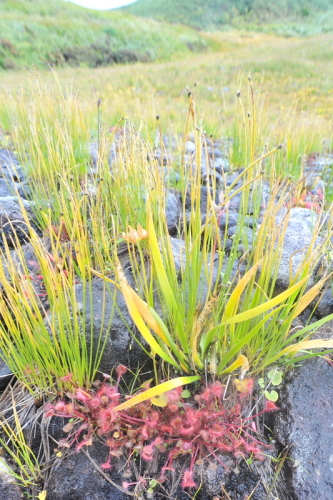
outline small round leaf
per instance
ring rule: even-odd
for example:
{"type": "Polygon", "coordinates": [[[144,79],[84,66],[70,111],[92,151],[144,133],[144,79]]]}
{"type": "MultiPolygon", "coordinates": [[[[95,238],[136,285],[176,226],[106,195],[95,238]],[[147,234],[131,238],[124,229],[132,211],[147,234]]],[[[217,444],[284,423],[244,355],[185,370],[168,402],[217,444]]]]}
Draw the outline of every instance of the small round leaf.
{"type": "Polygon", "coordinates": [[[191,395],[190,391],[186,389],[187,390],[183,390],[181,394],[181,397],[184,398],[189,398],[191,395]]]}
{"type": "Polygon", "coordinates": [[[272,370],[268,373],[268,377],[271,379],[271,383],[276,386],[280,384],[282,381],[282,374],[280,371],[276,370],[272,370]]]}
{"type": "Polygon", "coordinates": [[[263,378],[259,378],[258,383],[261,388],[264,388],[265,386],[265,382],[263,378]]]}
{"type": "Polygon", "coordinates": [[[276,402],[278,399],[278,393],[274,390],[270,391],[265,391],[265,396],[269,401],[276,402]]]}

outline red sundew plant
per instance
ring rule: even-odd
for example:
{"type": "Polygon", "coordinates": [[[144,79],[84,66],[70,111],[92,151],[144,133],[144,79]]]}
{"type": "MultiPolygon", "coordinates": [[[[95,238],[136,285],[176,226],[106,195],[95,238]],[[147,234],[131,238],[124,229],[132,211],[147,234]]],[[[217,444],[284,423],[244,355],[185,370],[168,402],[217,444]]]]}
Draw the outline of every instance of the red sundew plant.
{"type": "MultiPolygon", "coordinates": [[[[58,445],[64,447],[75,446],[78,452],[83,446],[91,444],[94,435],[105,438],[105,442],[109,449],[108,457],[101,467],[109,470],[112,466],[112,458],[131,453],[138,453],[144,461],[151,461],[159,451],[167,456],[158,481],[164,481],[166,471],[173,470],[173,461],[181,455],[191,454],[190,466],[183,472],[182,488],[195,487],[194,468],[196,461],[210,454],[226,467],[215,453],[220,452],[229,453],[237,457],[253,456],[259,460],[263,458],[263,449],[270,447],[262,443],[253,436],[253,430],[250,424],[253,417],[242,418],[242,407],[240,398],[228,409],[223,399],[225,387],[220,383],[216,382],[206,386],[202,392],[194,397],[193,403],[186,402],[182,395],[182,388],[173,389],[167,393],[167,404],[162,410],[153,405],[150,399],[121,411],[113,411],[121,402],[122,397],[119,391],[119,382],[125,368],[119,367],[117,383],[113,386],[105,379],[96,391],[88,391],[78,388],[67,394],[67,398],[49,404],[46,409],[46,417],[57,416],[67,418],[71,421],[65,425],[64,431],[68,433],[68,437],[59,441],[58,445]]],[[[274,405],[268,404],[261,413],[271,412],[279,409],[274,405]]]]}
{"type": "Polygon", "coordinates": [[[316,213],[320,213],[322,211],[324,202],[324,194],[321,188],[318,187],[309,191],[303,190],[299,197],[292,197],[289,203],[286,204],[287,208],[292,208],[296,207],[305,208],[315,211],[316,213]]]}

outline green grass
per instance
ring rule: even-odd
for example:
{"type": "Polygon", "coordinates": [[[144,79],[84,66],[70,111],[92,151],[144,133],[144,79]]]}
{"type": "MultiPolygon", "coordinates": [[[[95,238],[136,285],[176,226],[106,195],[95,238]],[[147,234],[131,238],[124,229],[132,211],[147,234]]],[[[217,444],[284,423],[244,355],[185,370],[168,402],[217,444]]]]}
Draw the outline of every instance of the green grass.
{"type": "MultiPolygon", "coordinates": [[[[159,290],[161,303],[168,305],[164,295],[161,262],[166,266],[175,304],[183,304],[178,323],[173,326],[174,305],[163,310],[162,320],[173,336],[173,354],[181,344],[186,360],[186,370],[202,369],[206,355],[213,356],[219,374],[228,366],[221,366],[221,355],[225,360],[227,345],[243,338],[262,321],[264,312],[232,327],[221,324],[230,291],[228,272],[222,285],[227,293],[221,295],[217,284],[199,300],[203,308],[213,303],[215,294],[219,297],[213,313],[215,330],[201,318],[203,329],[194,333],[201,314],[197,297],[202,272],[213,283],[209,270],[210,259],[217,253],[221,270],[224,258],[223,243],[217,243],[216,215],[213,200],[207,206],[208,225],[202,229],[198,212],[199,178],[189,176],[182,161],[184,140],[188,132],[195,133],[198,146],[205,140],[205,132],[213,133],[214,138],[231,137],[233,141],[230,154],[232,168],[254,165],[246,173],[247,187],[242,194],[244,206],[252,195],[249,189],[251,185],[260,192],[262,177],[270,182],[272,189],[289,174],[299,182],[303,156],[315,151],[321,151],[323,140],[332,138],[329,108],[332,71],[321,52],[330,53],[331,34],[310,39],[283,39],[266,35],[231,32],[211,37],[221,48],[220,53],[193,56],[180,63],[140,64],[93,70],[78,68],[73,82],[73,70],[65,69],[55,73],[32,73],[23,81],[20,73],[10,72],[2,80],[0,126],[3,131],[2,145],[14,148],[28,173],[33,190],[40,224],[46,234],[52,234],[52,255],[58,253],[65,260],[67,250],[51,226],[69,228],[70,247],[80,255],[80,259],[64,269],[66,273],[54,273],[49,256],[42,244],[33,239],[45,285],[52,293],[53,323],[51,344],[40,343],[52,355],[51,345],[57,338],[56,359],[64,359],[59,363],[44,354],[38,355],[34,344],[23,357],[7,339],[4,328],[2,346],[8,359],[16,360],[15,371],[24,373],[24,381],[38,385],[38,378],[48,364],[53,367],[39,383],[44,388],[71,372],[79,384],[89,384],[96,369],[92,355],[81,342],[79,328],[70,315],[64,314],[66,300],[75,311],[75,299],[71,291],[75,277],[87,283],[87,291],[92,277],[89,268],[105,275],[115,270],[115,249],[129,225],[154,228],[161,245],[161,257],[151,242],[143,242],[138,262],[134,248],[129,249],[138,291],[151,307],[156,305],[152,290],[159,290]],[[190,188],[193,211],[183,236],[192,264],[185,264],[182,287],[178,289],[177,274],[172,266],[162,207],[168,185],[155,164],[147,163],[147,157],[152,157],[156,136],[160,131],[176,139],[176,148],[170,170],[178,172],[183,180],[176,188],[184,195],[190,188]],[[99,141],[100,158],[95,178],[89,178],[88,140],[99,141]],[[122,133],[117,160],[109,176],[108,151],[118,129],[122,133]],[[140,273],[146,254],[153,264],[152,280],[140,273]],[[199,337],[203,339],[197,347],[198,360],[188,358],[192,342],[199,337]],[[69,351],[85,353],[76,367],[67,355],[69,351]],[[194,90],[196,111],[189,106],[186,83],[194,90]],[[264,151],[272,151],[267,160],[264,175],[259,168],[260,158],[264,151]],[[219,338],[219,353],[213,354],[209,345],[219,338]],[[25,368],[30,362],[39,367],[27,376],[25,368]],[[92,187],[95,191],[94,198],[81,196],[92,187]],[[40,365],[31,361],[35,355],[42,361],[40,365]],[[45,200],[52,200],[52,210],[45,204],[45,200]],[[151,218],[147,221],[147,206],[151,218]]],[[[248,264],[249,270],[262,259],[265,272],[256,284],[250,278],[243,300],[229,310],[235,315],[254,309],[273,298],[272,281],[279,258],[265,251],[266,246],[274,253],[273,241],[282,242],[274,232],[273,216],[266,223],[256,254],[252,254],[248,264]]],[[[22,320],[17,325],[9,312],[5,319],[16,337],[16,344],[23,348],[25,331],[36,327],[41,340],[49,335],[35,304],[31,307],[32,288],[17,271],[12,263],[10,281],[3,270],[1,278],[11,299],[10,307],[22,320]],[[27,293],[29,298],[18,305],[18,297],[27,293]]],[[[254,371],[259,371],[284,348],[293,308],[303,296],[285,297],[283,312],[273,310],[278,322],[284,321],[283,336],[278,338],[272,325],[270,347],[257,357],[258,342],[252,340],[234,351],[229,362],[245,351],[254,371]]],[[[309,273],[315,265],[317,256],[312,254],[304,265],[309,273]]],[[[233,251],[229,271],[238,252],[233,251]]],[[[301,269],[298,281],[306,276],[301,269]]],[[[233,192],[225,190],[226,200],[233,192]]]]}
{"type": "Polygon", "coordinates": [[[15,1],[1,0],[0,5],[0,69],[29,68],[33,66],[46,69],[49,64],[60,66],[66,65],[92,67],[105,66],[120,62],[167,60],[183,56],[193,51],[206,51],[214,46],[213,42],[189,28],[172,26],[152,20],[144,21],[122,12],[102,12],[83,8],[71,3],[58,0],[15,1]]]}
{"type": "MultiPolygon", "coordinates": [[[[150,85],[144,83],[139,95],[131,88],[107,89],[99,106],[96,94],[89,100],[89,90],[78,93],[74,87],[66,86],[53,74],[53,83],[45,82],[35,74],[30,86],[17,93],[3,94],[3,118],[10,133],[8,138],[28,172],[41,227],[51,240],[51,247],[48,251],[30,228],[32,243],[50,302],[50,313],[45,321],[34,296],[32,284],[25,276],[29,273],[19,252],[20,271],[7,250],[3,258],[8,261],[8,270],[0,268],[0,276],[7,298],[1,305],[1,314],[4,319],[0,334],[0,344],[7,362],[31,390],[54,392],[65,384],[60,380],[70,373],[75,384],[88,387],[94,377],[102,351],[103,339],[96,357],[86,341],[91,333],[84,331],[84,311],[78,315],[73,287],[76,279],[83,283],[89,293],[93,269],[102,275],[115,271],[121,278],[115,257],[117,246],[128,226],[137,227],[139,223],[148,230],[148,245],[144,242],[139,254],[129,245],[137,290],[150,306],[156,307],[155,289],[159,295],[162,308],[161,327],[169,342],[162,341],[164,336],[151,344],[152,350],[180,371],[202,373],[207,365],[212,373],[221,375],[245,356],[253,372],[259,372],[273,361],[278,362],[289,344],[302,338],[287,337],[295,309],[300,312],[310,301],[305,292],[306,281],[318,262],[318,252],[309,253],[286,295],[274,299],[274,281],[279,260],[278,249],[283,243],[283,233],[275,228],[275,214],[284,203],[284,195],[276,207],[272,196],[270,210],[257,235],[253,251],[247,257],[248,277],[231,297],[230,280],[236,284],[240,276],[230,277],[232,265],[237,256],[237,237],[230,256],[226,257],[217,226],[216,210],[222,210],[233,195],[232,186],[225,191],[219,208],[210,199],[207,208],[207,223],[202,227],[199,210],[200,192],[200,153],[197,158],[198,169],[191,173],[182,162],[184,138],[189,132],[195,133],[198,152],[204,142],[204,127],[211,122],[201,114],[200,96],[196,103],[184,95],[174,107],[164,95],[165,118],[156,122],[155,95],[149,97],[150,85]],[[169,185],[155,163],[149,163],[158,128],[166,122],[168,131],[179,131],[175,160],[168,168],[178,170],[183,180],[178,187],[184,201],[189,191],[192,209],[188,225],[184,228],[185,258],[181,284],[173,263],[163,210],[163,201],[169,185]],[[125,109],[133,102],[127,121],[120,120],[115,130],[110,131],[106,121],[106,114],[116,100],[125,109]],[[89,157],[87,146],[90,136],[99,140],[100,159],[95,177],[89,177],[89,157]],[[110,175],[107,153],[118,127],[122,132],[117,157],[110,175]],[[211,264],[214,257],[218,258],[219,273],[228,259],[229,266],[221,283],[214,283],[211,264]],[[142,272],[146,258],[152,263],[152,274],[142,272]],[[204,293],[200,290],[202,274],[210,284],[204,293]],[[256,282],[253,272],[260,265],[260,277],[256,282]],[[68,246],[62,240],[63,228],[67,233],[68,246]],[[83,196],[92,187],[96,194],[83,196]],[[44,201],[51,200],[52,210],[44,201]],[[77,257],[73,260],[73,249],[77,257]],[[270,319],[269,327],[264,325],[270,319]]],[[[227,137],[231,129],[234,140],[232,159],[234,168],[245,164],[245,187],[242,192],[243,206],[252,198],[259,199],[262,179],[270,182],[273,194],[278,188],[277,183],[289,172],[299,181],[301,173],[299,158],[322,141],[324,128],[319,128],[312,143],[310,132],[314,122],[300,119],[297,112],[288,113],[274,124],[269,108],[262,105],[263,95],[251,80],[240,84],[242,92],[236,100],[232,120],[217,125],[220,134],[227,137]],[[263,143],[270,149],[265,172],[260,168],[263,143]],[[283,139],[286,144],[280,149],[276,147],[283,139]]],[[[321,282],[311,290],[310,300],[320,292],[321,282]]],[[[156,66],[154,78],[163,67],[156,66]]],[[[119,76],[128,74],[124,67],[119,76]]],[[[241,217],[239,233],[243,230],[241,217]]]]}
{"type": "Polygon", "coordinates": [[[227,29],[231,26],[251,30],[260,30],[286,36],[301,36],[332,31],[333,25],[331,18],[332,12],[332,3],[328,0],[318,0],[311,2],[304,0],[294,0],[290,2],[279,0],[275,2],[266,2],[262,0],[207,0],[203,3],[199,0],[191,0],[181,3],[174,0],[138,0],[135,2],[122,8],[122,11],[145,17],[152,18],[172,23],[179,23],[193,27],[200,30],[210,31],[227,29]]]}

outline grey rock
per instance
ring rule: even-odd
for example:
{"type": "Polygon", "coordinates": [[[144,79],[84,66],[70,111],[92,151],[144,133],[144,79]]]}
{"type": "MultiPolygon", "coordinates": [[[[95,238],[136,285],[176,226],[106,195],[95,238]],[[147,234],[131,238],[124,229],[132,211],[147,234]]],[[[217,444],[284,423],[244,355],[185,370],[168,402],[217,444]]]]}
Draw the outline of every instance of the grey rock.
{"type": "MultiPolygon", "coordinates": [[[[92,167],[91,175],[92,174],[96,174],[99,166],[99,161],[103,161],[103,157],[105,153],[103,150],[102,154],[102,158],[100,158],[99,150],[97,142],[92,142],[88,143],[88,148],[90,156],[90,163],[92,167]]],[[[117,156],[116,149],[116,145],[117,144],[113,143],[110,146],[110,150],[106,152],[107,158],[107,159],[110,169],[117,156]]]]}
{"type": "Polygon", "coordinates": [[[172,137],[165,135],[163,135],[163,140],[164,146],[168,148],[169,149],[173,149],[173,150],[177,148],[177,142],[175,138],[176,137],[172,137]]]}
{"type": "Polygon", "coordinates": [[[6,179],[0,178],[0,198],[3,198],[9,196],[14,196],[15,194],[15,183],[10,180],[11,179],[6,179]]]}
{"type": "Polygon", "coordinates": [[[34,221],[34,215],[32,210],[33,204],[26,200],[20,199],[15,196],[9,196],[0,198],[0,247],[3,246],[2,235],[5,237],[10,248],[14,248],[16,239],[17,238],[22,245],[29,240],[29,232],[21,208],[21,203],[27,216],[30,220],[31,225],[37,232],[40,236],[41,232],[34,221]]]}
{"type": "MultiPolygon", "coordinates": [[[[227,227],[229,228],[233,227],[237,225],[240,218],[239,212],[235,212],[230,210],[226,210],[220,215],[218,220],[220,229],[223,230],[227,227]]],[[[242,223],[252,229],[255,225],[255,221],[253,217],[249,216],[243,216],[242,221],[242,223]]]]}
{"type": "MultiPolygon", "coordinates": [[[[3,219],[10,220],[24,220],[23,214],[21,209],[20,200],[17,196],[7,196],[0,198],[0,224],[3,219]]],[[[23,206],[29,217],[33,217],[33,212],[32,210],[33,204],[26,200],[21,200],[23,206]]]]}
{"type": "MultiPolygon", "coordinates": [[[[155,150],[153,156],[153,160],[158,163],[158,165],[162,166],[166,166],[170,164],[171,163],[173,159],[171,155],[166,152],[162,152],[158,150],[155,150]]],[[[150,161],[150,157],[148,157],[148,161],[150,161]]]]}
{"type": "Polygon", "coordinates": [[[195,465],[195,473],[198,484],[202,483],[202,491],[204,498],[210,498],[221,494],[221,484],[225,487],[229,474],[229,469],[234,465],[234,461],[231,455],[225,455],[217,454],[218,458],[224,463],[225,467],[223,467],[221,463],[214,459],[210,460],[206,460],[200,465],[195,465]]]}
{"type": "Polygon", "coordinates": [[[289,446],[288,458],[285,462],[285,474],[289,495],[294,500],[308,500],[312,499],[331,500],[333,496],[333,467],[332,438],[333,392],[332,378],[333,368],[329,363],[320,358],[311,358],[304,363],[285,384],[280,394],[279,400],[280,412],[274,413],[274,432],[281,446],[285,448],[289,446]]]}
{"type": "Polygon", "coordinates": [[[207,152],[210,157],[213,158],[222,158],[223,156],[222,152],[219,149],[215,148],[207,148],[207,152]]]}
{"type": "Polygon", "coordinates": [[[196,148],[195,143],[192,141],[186,141],[185,146],[185,152],[188,154],[193,154],[195,152],[196,148]]]}
{"type": "Polygon", "coordinates": [[[174,234],[178,231],[181,218],[182,214],[182,206],[180,196],[177,192],[168,191],[166,198],[166,204],[165,211],[168,230],[170,234],[174,234]]]}
{"type": "Polygon", "coordinates": [[[176,271],[178,272],[182,270],[185,266],[186,262],[186,249],[184,240],[179,239],[171,237],[170,236],[170,240],[173,257],[174,262],[176,271]]]}
{"type": "Polygon", "coordinates": [[[28,182],[26,181],[23,182],[17,185],[17,191],[20,197],[27,200],[32,199],[33,195],[33,192],[28,182]]]}
{"type": "Polygon", "coordinates": [[[228,498],[242,499],[251,498],[251,500],[267,500],[267,489],[264,487],[263,482],[259,475],[255,472],[255,468],[247,465],[245,461],[241,461],[238,473],[231,472],[225,487],[226,491],[232,495],[228,498]]]}
{"type": "MultiPolygon", "coordinates": [[[[218,269],[219,266],[217,258],[212,264],[213,268],[212,270],[209,255],[207,259],[208,264],[207,268],[202,268],[198,285],[197,294],[197,303],[201,303],[207,298],[209,284],[207,279],[212,273],[212,278],[210,286],[214,286],[218,280],[220,282],[232,281],[236,273],[240,272],[243,273],[243,268],[239,270],[239,264],[237,259],[233,262],[233,266],[231,270],[228,270],[228,277],[226,274],[228,267],[228,259],[225,260],[222,265],[221,273],[219,276],[218,269]]],[[[179,278],[181,281],[186,263],[186,251],[185,242],[179,239],[170,237],[170,243],[176,270],[179,274],[179,278]]]]}
{"type": "MultiPolygon", "coordinates": [[[[0,350],[0,390],[4,390],[12,378],[13,377],[13,373],[2,358],[2,354],[0,350]]],[[[1,493],[1,489],[0,487],[0,491],[1,493]]]]}
{"type": "MultiPolygon", "coordinates": [[[[63,460],[55,467],[47,486],[47,500],[127,500],[131,497],[107,481],[93,465],[84,452],[80,451],[71,455],[63,460]]],[[[88,449],[90,456],[99,467],[108,458],[108,447],[96,440],[88,449]]],[[[120,486],[125,479],[117,471],[123,464],[117,465],[118,460],[114,459],[115,464],[110,472],[105,473],[114,482],[120,486]]]]}
{"type": "Polygon", "coordinates": [[[213,167],[216,171],[220,173],[220,174],[225,173],[230,171],[230,163],[227,158],[222,157],[218,159],[216,159],[214,160],[213,167]]]}
{"type": "Polygon", "coordinates": [[[223,183],[223,176],[215,170],[211,168],[207,168],[206,164],[204,167],[202,164],[201,169],[201,173],[202,183],[205,184],[213,186],[215,182],[216,186],[221,186],[223,183]]]}
{"type": "Polygon", "coordinates": [[[224,231],[226,227],[232,227],[237,225],[239,217],[239,213],[229,210],[224,210],[222,214],[218,217],[218,221],[220,229],[224,231]]]}
{"type": "Polygon", "coordinates": [[[167,167],[164,167],[163,171],[164,173],[164,179],[167,183],[176,184],[180,182],[181,178],[180,174],[175,170],[167,167]]]}
{"type": "Polygon", "coordinates": [[[22,181],[26,179],[26,175],[22,167],[20,166],[15,154],[11,151],[2,149],[0,149],[0,176],[7,179],[17,181],[22,181]]]}
{"type": "MultiPolygon", "coordinates": [[[[292,275],[294,275],[298,267],[303,261],[307,251],[312,243],[313,237],[313,230],[315,226],[317,218],[317,214],[311,210],[300,208],[294,208],[290,210],[290,218],[284,234],[283,249],[278,273],[276,283],[277,291],[288,289],[290,281],[290,267],[292,271],[292,275]]],[[[286,213],[283,209],[276,219],[276,224],[281,224],[286,213]]],[[[316,245],[320,244],[321,239],[317,238],[316,245]]]]}
{"type": "Polygon", "coordinates": [[[4,500],[22,500],[23,496],[18,485],[15,483],[15,479],[10,473],[10,469],[6,461],[3,457],[0,457],[0,498],[4,500]]]}
{"type": "MultiPolygon", "coordinates": [[[[323,290],[322,294],[319,298],[319,301],[316,308],[315,313],[316,317],[320,319],[333,313],[333,300],[332,285],[329,285],[328,287],[323,290]]],[[[316,299],[313,305],[314,306],[317,301],[316,299]]]]}
{"type": "Polygon", "coordinates": [[[123,295],[112,283],[107,283],[102,279],[97,278],[92,280],[91,287],[80,284],[76,285],[75,290],[77,306],[77,314],[83,315],[83,334],[87,335],[88,348],[90,344],[90,336],[92,332],[93,350],[96,356],[96,350],[100,336],[102,336],[102,343],[105,339],[105,349],[99,367],[99,371],[106,373],[110,373],[112,369],[120,363],[134,370],[147,364],[150,359],[141,348],[133,337],[128,328],[136,334],[138,339],[144,344],[141,336],[136,330],[133,322],[127,308],[123,295]]]}
{"type": "Polygon", "coordinates": [[[246,241],[251,244],[253,241],[253,230],[246,226],[244,226],[241,228],[234,226],[228,228],[227,233],[230,238],[235,237],[238,235],[240,236],[240,241],[244,242],[246,241]]]}

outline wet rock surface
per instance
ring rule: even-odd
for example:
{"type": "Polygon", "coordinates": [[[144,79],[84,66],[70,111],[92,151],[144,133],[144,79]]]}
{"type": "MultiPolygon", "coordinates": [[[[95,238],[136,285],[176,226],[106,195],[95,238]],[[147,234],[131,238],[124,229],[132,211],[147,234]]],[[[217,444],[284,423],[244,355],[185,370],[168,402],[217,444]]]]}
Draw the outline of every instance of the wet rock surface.
{"type": "Polygon", "coordinates": [[[231,496],[232,499],[237,499],[242,500],[248,498],[255,500],[265,500],[267,497],[267,495],[263,485],[261,477],[255,472],[243,461],[241,463],[237,472],[231,472],[226,485],[226,489],[231,496]]]}
{"type": "Polygon", "coordinates": [[[17,182],[21,182],[26,180],[26,175],[16,156],[14,152],[10,151],[11,150],[0,149],[0,177],[17,182]]]}
{"type": "Polygon", "coordinates": [[[93,346],[97,346],[100,338],[103,343],[106,339],[105,347],[99,368],[99,372],[110,373],[112,369],[120,363],[136,371],[139,367],[148,366],[150,359],[141,348],[130,333],[129,328],[135,333],[135,326],[129,313],[123,296],[113,284],[107,283],[101,279],[97,278],[92,280],[91,287],[87,286],[85,292],[82,284],[76,285],[77,313],[84,312],[84,326],[83,330],[87,336],[88,349],[90,344],[90,336],[92,331],[93,346]]]}
{"type": "Polygon", "coordinates": [[[30,220],[32,227],[36,230],[37,234],[41,236],[41,232],[38,228],[37,224],[34,223],[34,217],[31,203],[29,201],[21,199],[15,196],[7,196],[3,197],[0,197],[0,248],[4,247],[2,237],[4,237],[8,244],[9,248],[14,248],[15,236],[22,245],[29,241],[29,234],[22,210],[21,205],[22,204],[26,213],[30,220]]]}
{"type": "MultiPolygon", "coordinates": [[[[316,224],[318,216],[315,212],[309,209],[301,208],[292,208],[289,213],[290,217],[284,233],[282,254],[276,282],[277,291],[282,291],[288,289],[290,282],[290,268],[294,277],[297,269],[303,260],[312,242],[314,228],[316,224]]],[[[282,231],[284,226],[283,222],[288,210],[284,209],[281,214],[277,217],[276,222],[280,226],[282,231]]],[[[320,239],[318,239],[316,244],[320,244],[320,239]]]]}
{"type": "Polygon", "coordinates": [[[180,222],[182,213],[182,206],[180,196],[178,192],[169,191],[166,197],[166,201],[165,212],[167,225],[169,234],[176,234],[179,229],[180,222]]]}
{"type": "Polygon", "coordinates": [[[333,421],[333,366],[325,360],[320,358],[313,358],[308,360],[299,368],[285,377],[285,384],[283,389],[280,393],[279,404],[282,410],[274,415],[274,432],[281,447],[288,449],[288,460],[284,463],[286,482],[290,500],[332,500],[333,496],[333,435],[332,431],[333,421]]]}
{"type": "Polygon", "coordinates": [[[323,290],[318,303],[315,310],[315,314],[318,319],[323,318],[333,313],[333,299],[332,284],[329,282],[327,287],[323,290]]]}
{"type": "Polygon", "coordinates": [[[15,482],[14,478],[10,474],[8,465],[6,461],[3,457],[0,457],[0,498],[3,500],[23,500],[23,495],[19,486],[15,482]]]}
{"type": "Polygon", "coordinates": [[[0,391],[6,388],[13,376],[13,374],[9,367],[8,367],[4,361],[1,356],[1,350],[0,352],[0,391]]]}
{"type": "MultiPolygon", "coordinates": [[[[54,469],[47,487],[47,500],[125,500],[133,498],[109,482],[106,478],[110,477],[113,482],[120,485],[124,479],[117,471],[119,467],[113,467],[112,471],[107,472],[104,477],[92,463],[84,452],[80,451],[67,457],[59,462],[59,466],[54,469]]],[[[89,447],[89,454],[92,459],[99,466],[108,457],[108,447],[96,441],[93,445],[89,447]]]]}

